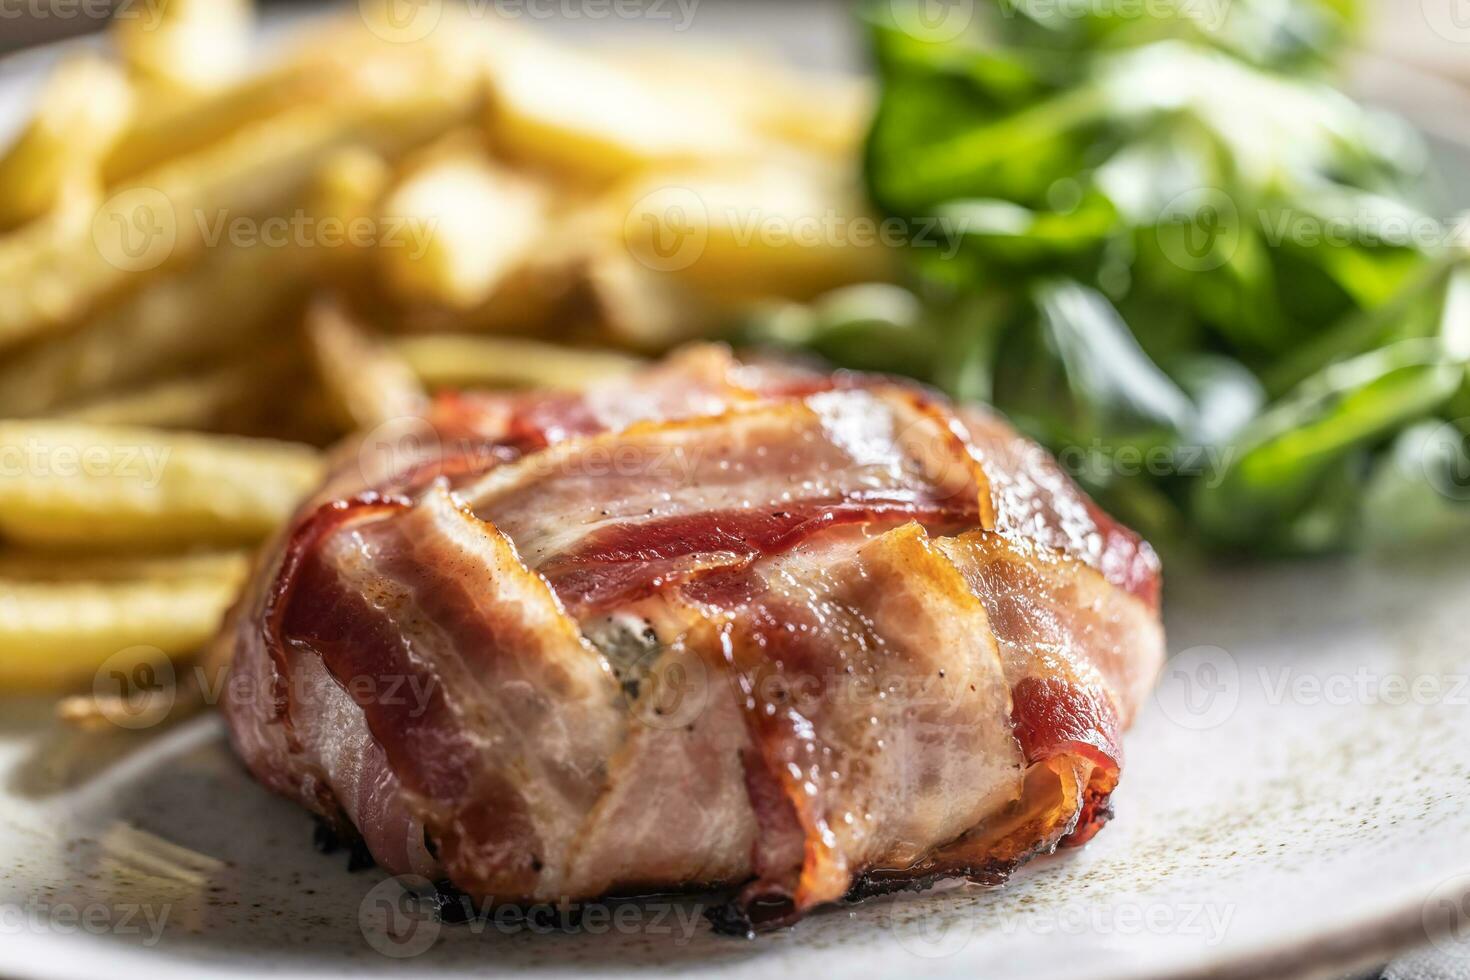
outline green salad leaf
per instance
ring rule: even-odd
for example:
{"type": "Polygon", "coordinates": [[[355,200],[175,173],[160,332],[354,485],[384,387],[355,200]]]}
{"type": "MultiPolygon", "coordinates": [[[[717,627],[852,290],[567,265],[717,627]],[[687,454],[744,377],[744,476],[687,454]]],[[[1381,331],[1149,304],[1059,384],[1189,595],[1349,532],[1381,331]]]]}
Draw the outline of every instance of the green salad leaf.
{"type": "Polygon", "coordinates": [[[1470,502],[1454,498],[1460,457],[1444,435],[1470,414],[1470,255],[1426,197],[1428,156],[1419,137],[1400,120],[1357,103],[1332,86],[1331,76],[1357,17],[1349,0],[986,0],[946,6],[894,0],[873,7],[867,19],[882,89],[866,149],[865,174],[873,203],[911,228],[904,284],[850,287],[809,306],[777,309],[748,323],[743,339],[807,348],[843,365],[908,373],[963,398],[989,400],[1053,451],[1103,503],[1152,534],[1175,535],[1214,549],[1261,554],[1314,553],[1470,525],[1470,502]],[[1405,518],[1406,501],[1427,517],[1405,518]]]}

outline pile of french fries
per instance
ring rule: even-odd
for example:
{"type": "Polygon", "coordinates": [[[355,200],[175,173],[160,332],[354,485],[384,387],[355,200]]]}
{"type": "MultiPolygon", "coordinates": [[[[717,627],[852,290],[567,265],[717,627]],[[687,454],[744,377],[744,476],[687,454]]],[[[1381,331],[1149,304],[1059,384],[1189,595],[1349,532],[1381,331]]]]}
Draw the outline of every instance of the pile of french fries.
{"type": "Polygon", "coordinates": [[[581,385],[691,337],[712,333],[752,303],[810,297],[838,285],[889,277],[891,257],[880,245],[840,234],[840,223],[863,216],[855,165],[870,94],[855,80],[798,73],[746,55],[674,48],[587,51],[558,44],[495,13],[434,7],[436,22],[403,24],[369,4],[302,28],[294,43],[265,57],[255,50],[252,12],[243,0],[167,0],[154,6],[124,5],[104,45],[66,56],[41,90],[32,115],[0,156],[0,693],[89,690],[63,713],[84,720],[111,678],[145,665],[190,663],[248,573],[250,556],[322,477],[321,449],[356,428],[419,412],[433,390],[448,386],[581,385]]]}

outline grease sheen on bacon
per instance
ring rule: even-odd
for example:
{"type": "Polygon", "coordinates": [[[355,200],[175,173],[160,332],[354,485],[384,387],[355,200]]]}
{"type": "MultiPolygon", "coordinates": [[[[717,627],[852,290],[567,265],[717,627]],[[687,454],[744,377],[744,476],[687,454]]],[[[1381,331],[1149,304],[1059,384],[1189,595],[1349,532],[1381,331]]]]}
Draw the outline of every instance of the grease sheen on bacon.
{"type": "Polygon", "coordinates": [[[384,868],[444,879],[476,897],[514,903],[586,899],[609,893],[706,887],[727,890],[726,925],[783,924],[826,902],[947,875],[994,881],[1031,855],[1089,839],[1105,822],[1122,761],[1119,741],[1162,660],[1158,561],[1146,543],[1099,511],[1046,454],[992,415],[896,380],[737,361],[722,347],[684,349],[643,373],[578,394],[460,394],[439,398],[425,420],[403,420],[342,449],[335,472],[269,552],[215,645],[235,673],[224,702],[235,748],[263,784],[306,805],[342,833],[359,836],[384,868]]]}

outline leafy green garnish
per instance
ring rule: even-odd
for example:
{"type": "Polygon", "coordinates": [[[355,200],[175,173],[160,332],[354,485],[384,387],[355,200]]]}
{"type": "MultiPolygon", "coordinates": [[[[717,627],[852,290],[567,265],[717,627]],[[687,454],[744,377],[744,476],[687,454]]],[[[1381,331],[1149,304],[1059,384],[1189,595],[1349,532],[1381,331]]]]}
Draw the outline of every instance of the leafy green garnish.
{"type": "Polygon", "coordinates": [[[863,287],[755,322],[746,338],[806,347],[842,364],[908,373],[964,398],[989,399],[1058,456],[1104,502],[1154,534],[1179,530],[1213,548],[1261,553],[1315,552],[1410,534],[1414,522],[1386,520],[1377,511],[1428,492],[1444,504],[1425,525],[1442,530],[1470,509],[1435,489],[1454,468],[1439,440],[1419,438],[1424,427],[1470,415],[1470,260],[1422,198],[1428,156],[1416,135],[1400,121],[1356,104],[1327,81],[1356,16],[1349,0],[985,0],[945,6],[895,0],[874,6],[868,18],[883,89],[864,160],[871,199],[912,228],[906,287],[863,287]],[[1422,466],[1402,463],[1414,452],[1429,454],[1422,466]]]}

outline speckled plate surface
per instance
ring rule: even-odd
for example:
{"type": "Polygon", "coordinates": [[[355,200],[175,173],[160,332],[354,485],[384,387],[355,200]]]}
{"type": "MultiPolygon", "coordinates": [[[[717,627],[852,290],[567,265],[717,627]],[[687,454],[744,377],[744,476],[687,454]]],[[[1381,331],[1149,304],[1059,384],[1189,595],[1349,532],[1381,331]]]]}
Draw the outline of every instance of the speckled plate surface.
{"type": "Polygon", "coordinates": [[[1175,575],[1169,584],[1168,621],[1174,658],[1152,703],[1131,733],[1116,820],[1089,847],[1031,865],[1006,886],[899,896],[818,914],[788,931],[750,941],[714,937],[698,916],[698,899],[636,903],[590,912],[570,934],[487,916],[443,926],[378,870],[348,872],[346,855],[316,852],[309,817],[253,785],[230,755],[216,719],[203,718],[161,733],[67,734],[48,721],[46,705],[6,704],[0,731],[0,974],[11,976],[197,977],[253,974],[495,976],[694,973],[702,977],[887,976],[1086,978],[1137,976],[1336,975],[1410,945],[1470,938],[1470,649],[1470,571],[1459,554],[1175,575]]]}

